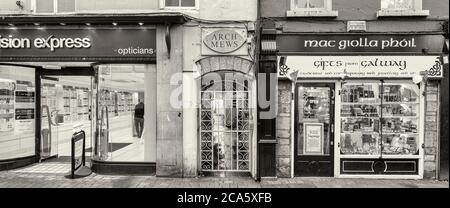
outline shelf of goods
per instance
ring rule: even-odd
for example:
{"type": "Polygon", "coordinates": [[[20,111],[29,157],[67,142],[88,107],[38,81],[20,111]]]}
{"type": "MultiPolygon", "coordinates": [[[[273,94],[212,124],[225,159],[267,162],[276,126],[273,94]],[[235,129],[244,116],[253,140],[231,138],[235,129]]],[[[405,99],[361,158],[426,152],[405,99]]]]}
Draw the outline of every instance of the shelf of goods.
{"type": "Polygon", "coordinates": [[[406,155],[418,155],[418,140],[419,136],[418,131],[419,113],[418,115],[419,106],[418,91],[413,86],[406,84],[347,84],[343,86],[341,97],[341,134],[340,149],[342,157],[350,155],[370,156],[391,155],[405,156],[406,155]]]}

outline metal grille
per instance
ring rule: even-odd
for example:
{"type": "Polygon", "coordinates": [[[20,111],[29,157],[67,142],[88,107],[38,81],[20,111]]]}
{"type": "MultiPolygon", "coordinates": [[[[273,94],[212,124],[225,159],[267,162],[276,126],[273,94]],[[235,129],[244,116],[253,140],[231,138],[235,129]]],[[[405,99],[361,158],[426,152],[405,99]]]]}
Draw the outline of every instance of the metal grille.
{"type": "Polygon", "coordinates": [[[201,96],[200,123],[200,139],[201,161],[201,167],[202,171],[249,171],[250,166],[249,159],[250,155],[249,146],[250,129],[249,128],[249,93],[246,86],[243,90],[237,91],[235,87],[236,83],[225,85],[225,90],[218,90],[210,89],[202,91],[201,96]]]}

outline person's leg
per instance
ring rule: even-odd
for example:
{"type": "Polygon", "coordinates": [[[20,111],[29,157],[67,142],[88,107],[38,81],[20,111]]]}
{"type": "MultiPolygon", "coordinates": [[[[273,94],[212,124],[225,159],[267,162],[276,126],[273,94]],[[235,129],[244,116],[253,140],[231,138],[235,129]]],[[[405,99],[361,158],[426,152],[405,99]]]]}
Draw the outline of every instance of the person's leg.
{"type": "Polygon", "coordinates": [[[144,125],[144,120],[142,117],[140,120],[139,136],[139,138],[142,138],[142,136],[144,125]]]}
{"type": "Polygon", "coordinates": [[[138,136],[139,138],[140,133],[139,132],[139,127],[140,127],[139,123],[139,119],[137,118],[135,118],[134,121],[135,129],[137,138],[138,136]]]}

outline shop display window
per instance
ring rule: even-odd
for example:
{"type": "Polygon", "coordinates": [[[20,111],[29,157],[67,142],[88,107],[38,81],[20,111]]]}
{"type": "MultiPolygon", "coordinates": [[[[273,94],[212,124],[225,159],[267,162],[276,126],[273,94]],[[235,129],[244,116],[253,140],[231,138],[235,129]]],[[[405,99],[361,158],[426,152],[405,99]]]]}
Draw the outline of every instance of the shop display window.
{"type": "Polygon", "coordinates": [[[34,69],[30,68],[10,66],[0,66],[0,160],[10,159],[31,156],[35,154],[35,97],[34,74],[34,69]]]}
{"type": "Polygon", "coordinates": [[[418,140],[419,136],[418,132],[419,118],[419,90],[418,85],[402,83],[383,83],[347,83],[343,85],[341,92],[341,154],[346,155],[414,155],[418,154],[418,140]]]}

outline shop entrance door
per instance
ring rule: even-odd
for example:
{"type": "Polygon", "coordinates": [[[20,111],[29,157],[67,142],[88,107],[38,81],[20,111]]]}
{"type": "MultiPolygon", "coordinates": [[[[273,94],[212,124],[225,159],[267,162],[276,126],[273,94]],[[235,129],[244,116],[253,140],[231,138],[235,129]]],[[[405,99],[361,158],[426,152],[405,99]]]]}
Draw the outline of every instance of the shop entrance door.
{"type": "Polygon", "coordinates": [[[334,116],[334,84],[324,83],[298,83],[296,87],[295,126],[294,153],[294,172],[295,176],[309,176],[332,177],[333,175],[334,116]]]}
{"type": "Polygon", "coordinates": [[[70,162],[71,154],[71,139],[74,132],[84,131],[86,136],[85,145],[87,159],[92,151],[91,144],[91,137],[94,123],[93,113],[95,102],[93,87],[95,85],[93,74],[88,66],[80,68],[55,70],[40,69],[37,73],[37,77],[40,87],[37,93],[39,101],[37,109],[40,109],[40,114],[38,120],[40,140],[37,142],[41,161],[46,160],[62,162],[70,162]]]}

